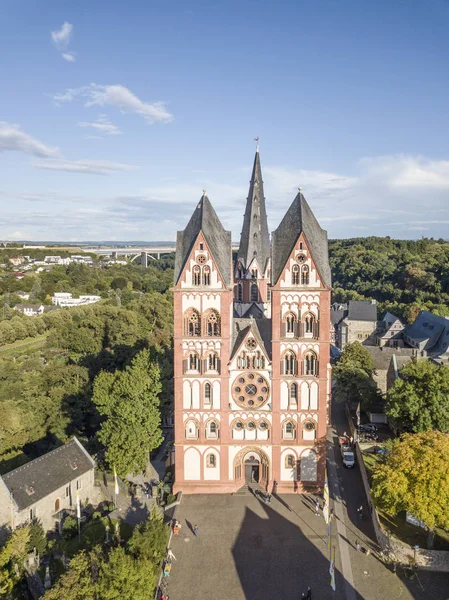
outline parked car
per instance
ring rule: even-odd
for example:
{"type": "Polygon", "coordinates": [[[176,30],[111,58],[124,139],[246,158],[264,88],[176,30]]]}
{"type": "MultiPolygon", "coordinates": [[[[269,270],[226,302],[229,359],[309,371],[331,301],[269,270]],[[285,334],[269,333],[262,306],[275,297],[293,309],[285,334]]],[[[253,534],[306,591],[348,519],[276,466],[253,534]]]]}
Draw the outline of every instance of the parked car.
{"type": "Polygon", "coordinates": [[[359,431],[370,433],[374,433],[377,432],[377,427],[375,424],[369,423],[368,424],[364,424],[359,426],[359,431]]]}
{"type": "Polygon", "coordinates": [[[346,468],[353,468],[355,465],[355,458],[352,446],[345,444],[341,446],[341,453],[343,464],[346,468]]]}

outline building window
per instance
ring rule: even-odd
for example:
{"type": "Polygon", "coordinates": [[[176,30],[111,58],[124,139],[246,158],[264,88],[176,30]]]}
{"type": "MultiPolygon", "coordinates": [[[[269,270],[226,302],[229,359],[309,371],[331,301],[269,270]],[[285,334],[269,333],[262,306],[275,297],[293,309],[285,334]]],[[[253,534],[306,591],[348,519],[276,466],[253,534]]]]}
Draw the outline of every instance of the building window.
{"type": "Polygon", "coordinates": [[[189,439],[198,439],[198,428],[196,422],[192,421],[188,421],[186,425],[186,438],[189,439]]]}
{"type": "Polygon", "coordinates": [[[210,272],[211,274],[210,268],[209,266],[205,266],[204,268],[203,266],[203,285],[205,286],[209,286],[210,284],[210,272]]]}
{"type": "Polygon", "coordinates": [[[204,246],[203,242],[200,242],[199,244],[199,248],[200,250],[204,250],[204,246]]]}
{"type": "Polygon", "coordinates": [[[314,332],[315,316],[309,313],[305,315],[304,320],[304,330],[305,334],[313,334],[314,332]]]}
{"type": "Polygon", "coordinates": [[[308,285],[309,283],[309,268],[307,265],[303,265],[301,271],[301,281],[302,285],[308,285]]]}
{"type": "Polygon", "coordinates": [[[66,485],[65,496],[67,498],[69,498],[71,495],[71,487],[70,483],[67,487],[66,485]]]}
{"type": "Polygon", "coordinates": [[[269,284],[267,287],[267,302],[271,302],[271,287],[269,284]]]}
{"type": "Polygon", "coordinates": [[[208,355],[207,362],[208,370],[211,370],[218,371],[218,366],[219,364],[218,359],[218,355],[214,352],[210,352],[208,355]]]}
{"type": "Polygon", "coordinates": [[[251,275],[252,279],[257,279],[258,275],[258,273],[257,269],[253,269],[251,272],[251,275]]]}
{"type": "Polygon", "coordinates": [[[216,310],[212,309],[208,311],[205,316],[207,335],[213,337],[220,336],[220,327],[221,321],[219,313],[216,310]]]}
{"type": "Polygon", "coordinates": [[[193,285],[198,286],[200,285],[201,279],[201,270],[199,266],[197,265],[196,265],[193,267],[192,276],[193,285]]]}
{"type": "Polygon", "coordinates": [[[258,351],[255,355],[253,359],[253,368],[258,369],[264,369],[265,367],[265,359],[263,355],[258,351]]]}
{"type": "Polygon", "coordinates": [[[243,286],[240,282],[237,287],[237,299],[239,302],[243,302],[243,286]]]}
{"type": "Polygon", "coordinates": [[[296,357],[295,353],[291,351],[287,351],[284,357],[284,374],[287,375],[292,375],[296,374],[297,369],[296,364],[297,364],[296,357]]]}
{"type": "Polygon", "coordinates": [[[285,458],[285,468],[294,468],[295,464],[295,457],[292,455],[287,455],[285,458]]]}
{"type": "Polygon", "coordinates": [[[257,283],[253,283],[255,282],[251,283],[250,293],[251,295],[251,302],[258,302],[259,298],[259,293],[257,283]]]}
{"type": "Polygon", "coordinates": [[[286,324],[286,333],[289,334],[294,334],[295,330],[295,328],[296,318],[294,314],[290,313],[289,312],[286,316],[285,320],[286,324]]]}
{"type": "Polygon", "coordinates": [[[218,437],[218,426],[216,422],[214,421],[209,421],[209,422],[206,427],[206,437],[209,439],[217,439],[218,437]]]}
{"type": "Polygon", "coordinates": [[[292,281],[292,285],[299,285],[300,277],[300,270],[299,266],[295,264],[292,268],[292,276],[291,274],[292,281]]]}
{"type": "Polygon", "coordinates": [[[206,383],[205,385],[204,392],[205,403],[210,405],[211,403],[211,393],[212,389],[210,383],[206,383]]]}
{"type": "Polygon", "coordinates": [[[316,376],[318,373],[318,363],[317,358],[315,352],[310,351],[305,354],[303,365],[303,375],[311,375],[316,376]]]}
{"type": "Polygon", "coordinates": [[[296,405],[297,405],[298,391],[298,387],[296,383],[294,383],[290,386],[289,391],[289,404],[296,405]]]}
{"type": "Polygon", "coordinates": [[[30,510],[29,515],[30,521],[32,521],[36,519],[36,509],[35,507],[31,507],[30,510]]]}
{"type": "Polygon", "coordinates": [[[200,363],[198,353],[194,352],[190,352],[188,360],[188,369],[191,370],[195,371],[199,371],[200,363]]]}
{"type": "Polygon", "coordinates": [[[76,482],[76,488],[77,490],[81,490],[82,488],[82,483],[81,479],[78,479],[76,482]]]}
{"type": "Polygon", "coordinates": [[[200,315],[198,311],[194,309],[189,309],[186,314],[185,321],[185,332],[187,336],[192,337],[197,337],[201,335],[200,315]]]}
{"type": "Polygon", "coordinates": [[[303,248],[303,242],[300,242],[299,245],[299,249],[302,250],[303,248]]]}
{"type": "Polygon", "coordinates": [[[216,456],[213,454],[209,454],[206,459],[206,467],[209,468],[215,468],[216,466],[216,456]]]}
{"type": "Polygon", "coordinates": [[[291,440],[295,439],[296,430],[295,426],[291,421],[287,421],[284,425],[283,430],[283,438],[291,440]]]}

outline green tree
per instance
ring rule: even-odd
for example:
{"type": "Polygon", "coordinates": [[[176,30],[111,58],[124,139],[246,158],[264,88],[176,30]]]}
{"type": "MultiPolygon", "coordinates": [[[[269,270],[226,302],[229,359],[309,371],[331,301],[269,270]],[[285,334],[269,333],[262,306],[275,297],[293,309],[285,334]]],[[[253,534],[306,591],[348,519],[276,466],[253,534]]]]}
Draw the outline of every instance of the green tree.
{"type": "Polygon", "coordinates": [[[373,376],[375,369],[373,360],[369,352],[358,341],[350,344],[346,345],[336,365],[333,370],[333,376],[336,380],[335,392],[335,396],[338,401],[343,401],[350,400],[361,404],[363,409],[367,410],[372,403],[377,397],[379,393],[375,382],[373,376]]]}
{"type": "Polygon", "coordinates": [[[89,553],[84,551],[80,552],[71,559],[68,571],[62,575],[53,587],[45,593],[42,600],[98,600],[96,580],[102,558],[100,550],[96,548],[89,553]]]}
{"type": "Polygon", "coordinates": [[[449,433],[449,370],[446,366],[436,364],[428,360],[418,360],[415,358],[400,371],[400,375],[388,392],[386,413],[397,424],[399,429],[417,433],[436,429],[446,433],[449,433]]]}
{"type": "Polygon", "coordinates": [[[163,439],[160,427],[159,394],[161,390],[159,366],[150,360],[150,350],[142,350],[125,370],[112,373],[102,372],[95,378],[93,400],[102,416],[106,419],[101,425],[97,438],[106,446],[106,458],[111,468],[115,467],[119,475],[123,477],[130,473],[144,470],[151,450],[159,446],[163,439]]]}
{"type": "Polygon", "coordinates": [[[12,532],[6,542],[0,550],[0,593],[2,598],[9,598],[10,594],[20,578],[23,571],[23,562],[28,552],[28,548],[30,537],[30,527],[27,525],[18,528],[12,532]]]}
{"type": "Polygon", "coordinates": [[[154,504],[149,517],[146,521],[135,527],[133,534],[128,543],[128,547],[131,553],[137,558],[142,558],[146,560],[151,560],[158,565],[165,555],[165,550],[168,538],[168,530],[163,521],[163,517],[154,504]]]}
{"type": "Polygon", "coordinates": [[[399,439],[394,440],[390,451],[383,462],[376,468],[373,478],[372,495],[378,505],[394,516],[403,510],[411,513],[426,524],[432,530],[436,527],[449,528],[449,512],[447,508],[449,504],[449,436],[438,431],[430,431],[426,433],[405,434],[399,439]]]}

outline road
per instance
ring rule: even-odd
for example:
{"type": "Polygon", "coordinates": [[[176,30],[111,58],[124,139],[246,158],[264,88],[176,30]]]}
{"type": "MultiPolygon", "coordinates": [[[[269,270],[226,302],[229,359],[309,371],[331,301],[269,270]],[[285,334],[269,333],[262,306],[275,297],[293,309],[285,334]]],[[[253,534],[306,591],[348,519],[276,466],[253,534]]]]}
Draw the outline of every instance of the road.
{"type": "Polygon", "coordinates": [[[449,600],[449,574],[426,571],[418,571],[417,579],[410,581],[402,575],[393,574],[383,563],[378,560],[373,552],[368,556],[354,549],[357,539],[363,548],[368,548],[374,551],[378,550],[374,530],[368,510],[367,503],[359,468],[351,469],[344,468],[339,455],[338,436],[349,430],[343,404],[332,402],[332,426],[329,431],[328,438],[333,443],[328,452],[328,471],[330,492],[335,501],[334,507],[336,516],[332,530],[333,543],[339,546],[343,576],[351,584],[346,593],[346,600],[380,600],[401,598],[401,600],[415,599],[424,600],[449,600]],[[365,516],[361,521],[357,514],[357,508],[363,504],[365,516]]]}

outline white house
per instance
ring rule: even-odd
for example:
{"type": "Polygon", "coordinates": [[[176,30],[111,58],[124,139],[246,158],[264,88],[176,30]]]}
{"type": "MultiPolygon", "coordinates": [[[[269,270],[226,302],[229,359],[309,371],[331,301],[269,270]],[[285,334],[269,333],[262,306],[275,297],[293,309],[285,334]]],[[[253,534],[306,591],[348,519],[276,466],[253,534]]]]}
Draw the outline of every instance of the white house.
{"type": "Polygon", "coordinates": [[[34,316],[41,315],[44,311],[45,307],[41,304],[18,304],[14,306],[14,310],[23,314],[27,316],[34,316]]]}

